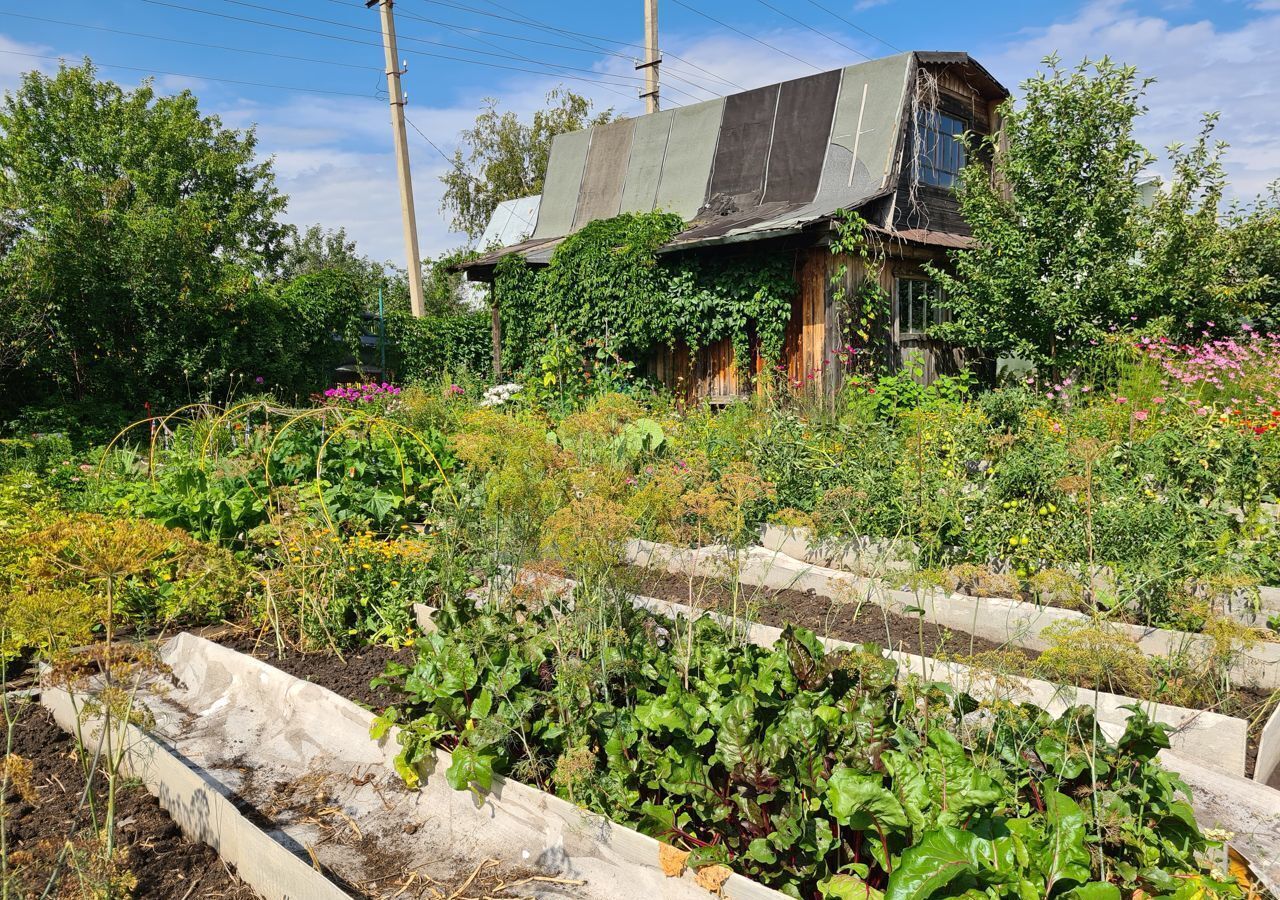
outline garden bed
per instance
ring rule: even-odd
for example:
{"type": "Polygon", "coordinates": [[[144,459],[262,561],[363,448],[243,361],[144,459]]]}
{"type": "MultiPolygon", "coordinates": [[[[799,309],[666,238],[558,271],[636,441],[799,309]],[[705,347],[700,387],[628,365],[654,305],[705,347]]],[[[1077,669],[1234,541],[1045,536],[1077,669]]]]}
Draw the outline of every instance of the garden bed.
{"type": "MultiPolygon", "coordinates": [[[[79,862],[63,862],[63,881],[113,878],[117,893],[163,900],[187,900],[191,898],[246,900],[260,896],[241,881],[210,846],[187,838],[161,804],[136,781],[126,783],[116,795],[116,831],[120,856],[112,872],[95,869],[103,861],[87,808],[80,805],[85,786],[84,769],[76,754],[74,738],[58,726],[49,710],[32,702],[15,707],[18,717],[11,754],[25,761],[12,769],[4,819],[11,871],[15,872],[19,893],[38,892],[48,883],[60,851],[71,840],[79,862]]],[[[98,810],[104,807],[106,776],[100,768],[93,789],[98,810]]]]}
{"type": "MultiPolygon", "coordinates": [[[[1008,645],[1002,645],[933,624],[896,615],[872,603],[859,604],[834,600],[809,591],[789,589],[774,590],[745,584],[738,598],[740,615],[778,629],[791,624],[809,629],[828,638],[855,643],[874,643],[898,651],[978,666],[1005,666],[1015,674],[1026,674],[1022,659],[1029,663],[1039,657],[1039,651],[1008,645]]],[[[687,606],[691,587],[697,606],[732,614],[734,598],[731,590],[717,578],[684,576],[648,570],[642,575],[639,587],[643,595],[687,606]]],[[[1245,776],[1253,778],[1265,726],[1280,703],[1280,697],[1257,689],[1237,687],[1213,711],[1242,718],[1250,724],[1245,759],[1245,776]]]]}
{"type": "MultiPolygon", "coordinates": [[[[644,541],[633,541],[628,545],[627,560],[634,565],[687,575],[733,578],[744,584],[779,590],[799,590],[850,604],[872,603],[898,615],[920,616],[927,622],[958,632],[967,632],[1000,646],[1040,650],[1051,647],[1055,631],[1099,624],[1127,640],[1148,657],[1179,657],[1204,668],[1220,649],[1211,636],[1099,620],[1080,612],[1000,597],[977,597],[932,589],[909,591],[887,587],[882,581],[801,561],[780,551],[753,546],[736,553],[722,546],[688,549],[644,541]]],[[[1234,650],[1223,663],[1234,684],[1269,692],[1280,688],[1280,642],[1231,638],[1234,650]]]]}
{"type": "Polygon", "coordinates": [[[236,651],[251,656],[301,680],[316,684],[375,712],[380,712],[399,698],[395,689],[389,686],[371,687],[371,681],[384,674],[389,661],[411,665],[415,655],[411,648],[394,649],[381,645],[369,646],[340,654],[330,650],[307,652],[292,650],[279,651],[275,642],[243,630],[237,630],[218,636],[216,642],[236,651]]]}
{"type": "MultiPolygon", "coordinates": [[[[1001,644],[964,632],[896,614],[870,602],[861,604],[834,601],[811,590],[779,589],[743,584],[738,597],[739,615],[778,627],[793,624],[826,636],[853,643],[873,643],[893,650],[910,652],[932,657],[946,656],[956,658],[974,654],[1007,651],[1034,659],[1038,652],[1006,644],[1001,644]]],[[[732,613],[735,601],[732,591],[719,579],[703,576],[692,577],[646,569],[641,577],[640,592],[646,595],[688,605],[692,591],[695,606],[703,605],[723,613],[732,613]]]]}
{"type": "MultiPolygon", "coordinates": [[[[351,686],[351,668],[393,658],[393,651],[370,651],[352,666],[334,653],[290,655],[279,662],[307,672],[310,684],[258,659],[183,633],[165,644],[161,656],[172,669],[173,684],[147,684],[139,695],[156,719],[155,732],[197,767],[216,780],[283,843],[300,850],[335,877],[351,895],[365,897],[432,896],[487,897],[663,898],[667,900],[696,900],[707,895],[688,878],[667,878],[658,865],[658,842],[580,810],[560,799],[498,777],[485,794],[454,790],[442,776],[451,760],[443,749],[419,774],[419,788],[408,789],[392,764],[398,748],[394,729],[376,741],[369,737],[374,715],[321,685],[351,686]]],[[[725,896],[763,900],[777,895],[735,875],[725,896]]],[[[272,656],[272,645],[258,645],[255,653],[272,656]]]]}

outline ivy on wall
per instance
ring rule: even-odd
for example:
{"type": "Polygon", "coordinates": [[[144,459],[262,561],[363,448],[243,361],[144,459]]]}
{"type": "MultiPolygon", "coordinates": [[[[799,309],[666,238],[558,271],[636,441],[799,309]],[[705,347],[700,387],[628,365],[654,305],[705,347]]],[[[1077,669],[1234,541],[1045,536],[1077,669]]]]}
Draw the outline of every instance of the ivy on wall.
{"type": "Polygon", "coordinates": [[[791,253],[758,253],[718,257],[686,255],[673,259],[656,255],[658,250],[686,227],[677,215],[655,212],[620,216],[591,223],[562,242],[544,269],[536,269],[517,256],[507,256],[496,266],[494,295],[503,322],[503,358],[508,367],[518,368],[532,360],[540,343],[553,331],[580,343],[607,338],[611,350],[634,360],[660,346],[683,342],[695,351],[728,337],[740,361],[749,359],[752,334],[758,338],[761,355],[770,365],[780,360],[793,298],[798,288],[791,253]]]}

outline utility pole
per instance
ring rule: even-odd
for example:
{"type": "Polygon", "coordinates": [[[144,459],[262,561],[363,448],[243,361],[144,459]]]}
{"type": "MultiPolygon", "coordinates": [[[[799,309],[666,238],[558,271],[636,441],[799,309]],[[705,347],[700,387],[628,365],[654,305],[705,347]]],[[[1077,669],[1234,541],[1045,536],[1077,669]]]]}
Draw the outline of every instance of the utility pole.
{"type": "Polygon", "coordinates": [[[405,101],[400,78],[405,70],[400,67],[393,14],[393,0],[366,0],[366,7],[371,8],[376,5],[380,7],[394,143],[400,191],[404,234],[406,249],[411,310],[414,317],[423,317],[424,309],[422,274],[404,113],[405,101]]]}
{"type": "Polygon", "coordinates": [[[641,95],[646,101],[646,113],[656,112],[660,109],[659,84],[659,67],[661,63],[658,45],[658,21],[657,0],[645,0],[646,60],[636,65],[637,70],[644,69],[646,79],[645,90],[641,95]]]}

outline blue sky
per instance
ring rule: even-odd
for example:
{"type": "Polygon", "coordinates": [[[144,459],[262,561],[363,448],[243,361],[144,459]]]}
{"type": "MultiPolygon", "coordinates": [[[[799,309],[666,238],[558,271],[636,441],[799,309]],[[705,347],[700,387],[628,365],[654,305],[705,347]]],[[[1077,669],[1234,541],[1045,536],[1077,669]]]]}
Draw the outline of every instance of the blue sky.
{"type": "MultiPolygon", "coordinates": [[[[1237,193],[1249,197],[1280,176],[1280,0],[1226,2],[1093,0],[1079,3],[929,2],[898,0],[659,0],[667,106],[839,66],[902,49],[968,50],[1011,87],[1034,71],[1043,55],[1056,50],[1068,61],[1107,53],[1155,77],[1140,135],[1153,150],[1194,135],[1202,111],[1222,110],[1221,135],[1233,145],[1227,159],[1237,193]]],[[[163,92],[189,88],[230,126],[257,126],[263,153],[274,156],[281,186],[291,196],[290,221],[344,227],[373,258],[401,260],[402,248],[377,17],[361,0],[74,0],[49,5],[0,0],[0,88],[11,88],[24,69],[57,67],[52,57],[92,57],[106,76],[130,85],[151,72],[163,92]]],[[[401,53],[408,61],[409,119],[446,154],[486,96],[523,115],[540,105],[547,91],[562,83],[623,114],[641,111],[632,62],[643,34],[643,0],[397,0],[401,53]]],[[[462,243],[439,212],[441,155],[410,130],[422,252],[431,255],[462,243]]]]}

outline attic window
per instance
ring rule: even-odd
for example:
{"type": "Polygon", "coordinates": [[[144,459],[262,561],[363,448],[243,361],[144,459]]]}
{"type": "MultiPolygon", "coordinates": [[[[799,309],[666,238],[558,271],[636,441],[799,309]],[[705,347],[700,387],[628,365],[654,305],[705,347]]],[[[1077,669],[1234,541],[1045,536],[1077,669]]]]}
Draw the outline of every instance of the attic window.
{"type": "Polygon", "coordinates": [[[965,146],[958,138],[967,130],[964,120],[936,111],[920,113],[917,124],[919,181],[924,184],[949,188],[954,186],[966,162],[965,146]]]}

